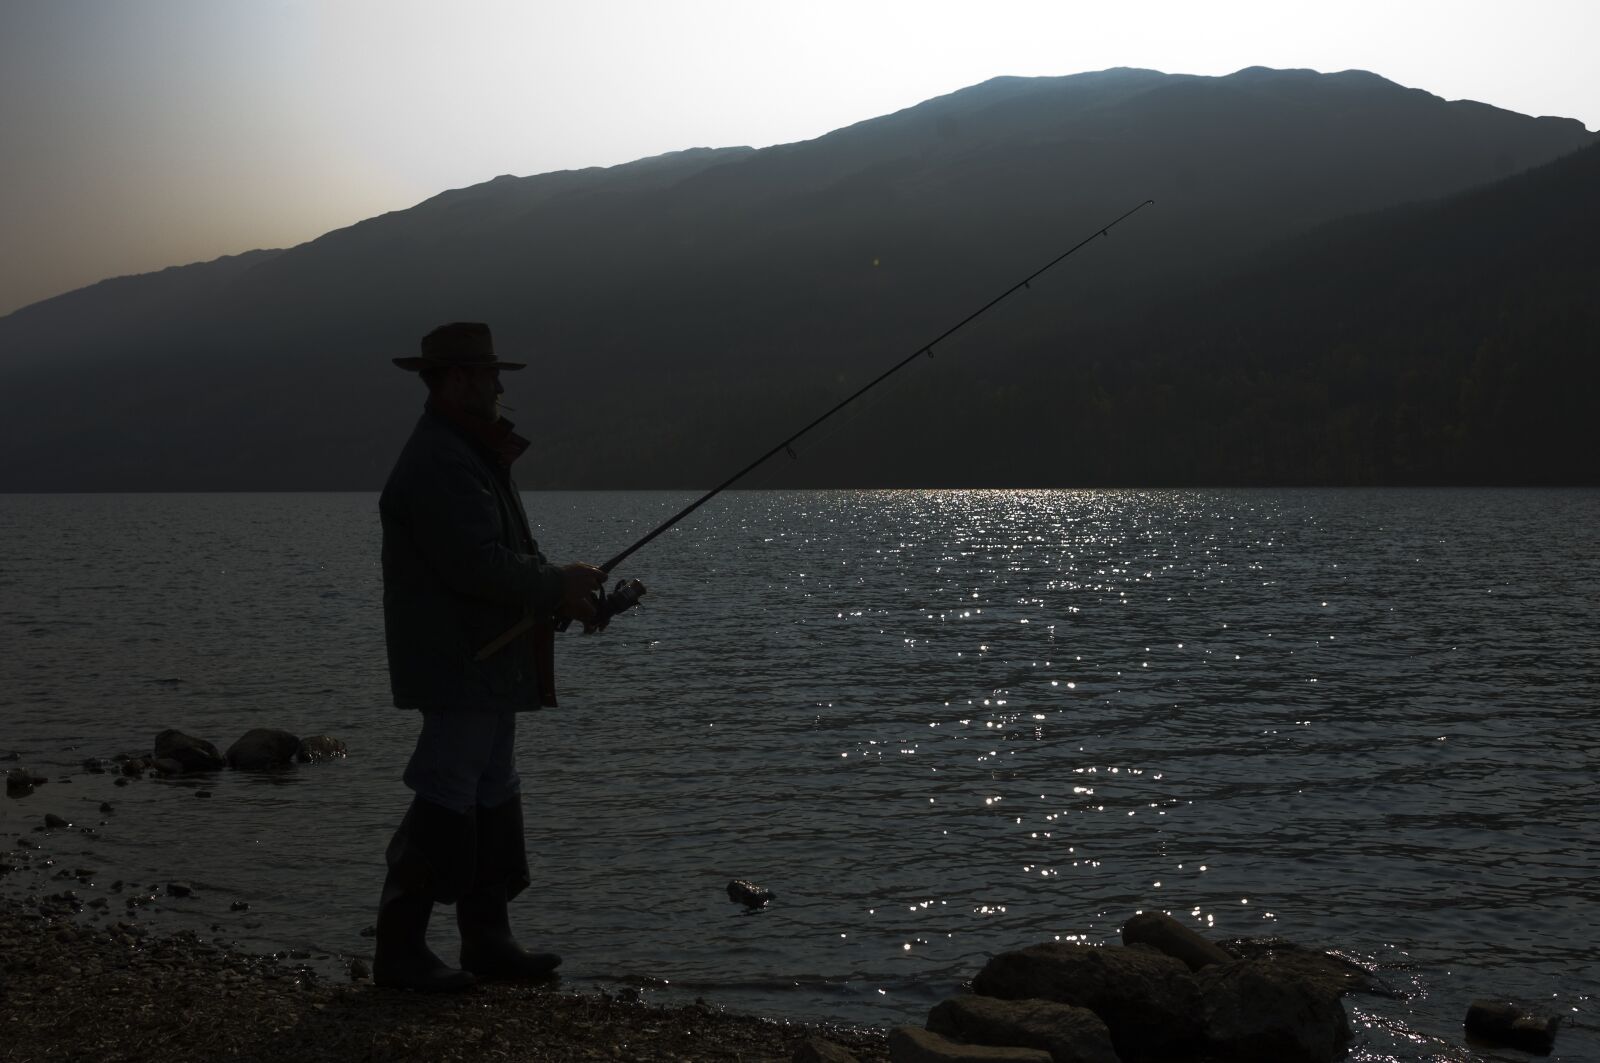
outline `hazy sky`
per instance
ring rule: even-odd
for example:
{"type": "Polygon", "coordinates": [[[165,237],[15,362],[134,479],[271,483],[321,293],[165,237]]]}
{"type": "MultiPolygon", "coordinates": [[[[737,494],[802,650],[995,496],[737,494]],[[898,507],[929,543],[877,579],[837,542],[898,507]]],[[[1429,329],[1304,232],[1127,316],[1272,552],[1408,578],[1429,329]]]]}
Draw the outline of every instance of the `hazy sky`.
{"type": "Polygon", "coordinates": [[[1058,75],[1122,65],[1196,74],[1224,74],[1249,65],[1369,70],[1450,99],[1470,98],[1535,115],[1558,114],[1600,127],[1600,0],[1255,2],[941,0],[727,0],[447,0],[0,0],[0,313],[95,280],[264,247],[290,246],[342,225],[495,176],[604,165],[691,146],[764,145],[804,139],[999,75],[1058,75]]]}

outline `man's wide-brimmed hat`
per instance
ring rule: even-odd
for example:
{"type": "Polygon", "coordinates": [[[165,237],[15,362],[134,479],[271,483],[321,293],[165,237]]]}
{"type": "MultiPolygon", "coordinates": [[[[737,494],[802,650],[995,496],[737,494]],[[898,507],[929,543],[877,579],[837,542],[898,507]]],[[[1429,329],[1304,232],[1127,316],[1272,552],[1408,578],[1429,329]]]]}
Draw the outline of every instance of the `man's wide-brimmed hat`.
{"type": "Polygon", "coordinates": [[[421,339],[419,357],[398,357],[393,359],[394,364],[409,371],[418,371],[429,368],[467,367],[488,367],[504,370],[519,370],[525,368],[527,363],[500,361],[495,354],[489,327],[481,322],[455,322],[434,328],[421,339]]]}

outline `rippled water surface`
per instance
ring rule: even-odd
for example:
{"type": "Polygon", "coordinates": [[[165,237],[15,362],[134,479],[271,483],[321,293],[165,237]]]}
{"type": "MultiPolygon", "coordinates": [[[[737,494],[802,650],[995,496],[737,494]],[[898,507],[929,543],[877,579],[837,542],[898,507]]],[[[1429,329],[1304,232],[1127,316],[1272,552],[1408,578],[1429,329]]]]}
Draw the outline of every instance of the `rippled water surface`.
{"type": "MultiPolygon", "coordinates": [[[[1048,939],[1107,941],[1134,910],[1166,909],[1216,937],[1280,935],[1373,964],[1412,1000],[1349,999],[1363,1059],[1475,1058],[1448,1048],[1471,998],[1504,993],[1542,1001],[1569,1016],[1555,1059],[1597,1060],[1600,743],[1600,493],[1593,491],[885,491],[727,494],[634,557],[623,572],[649,584],[648,605],[597,637],[564,636],[559,648],[563,708],[522,717],[519,744],[535,882],[515,911],[526,938],[565,953],[570,984],[637,976],[670,980],[652,999],[691,995],[760,1014],[881,1024],[918,1020],[995,951],[1048,939]],[[777,892],[769,909],[746,914],[722,890],[736,876],[777,892]]],[[[98,831],[36,836],[59,859],[137,881],[192,880],[197,894],[148,918],[210,927],[252,949],[308,948],[327,965],[366,953],[386,840],[409,798],[398,779],[417,723],[386,703],[375,495],[0,496],[0,744],[58,780],[0,808],[0,839],[11,841],[53,810],[98,831]],[[113,784],[76,768],[82,758],[144,748],[166,726],[226,744],[254,725],[336,734],[351,747],[348,761],[276,774],[225,773],[205,781],[213,800],[195,800],[193,781],[113,784]]],[[[672,493],[528,494],[537,534],[553,559],[604,559],[684,503],[672,493]]],[[[12,896],[48,887],[16,873],[0,881],[12,896]]]]}

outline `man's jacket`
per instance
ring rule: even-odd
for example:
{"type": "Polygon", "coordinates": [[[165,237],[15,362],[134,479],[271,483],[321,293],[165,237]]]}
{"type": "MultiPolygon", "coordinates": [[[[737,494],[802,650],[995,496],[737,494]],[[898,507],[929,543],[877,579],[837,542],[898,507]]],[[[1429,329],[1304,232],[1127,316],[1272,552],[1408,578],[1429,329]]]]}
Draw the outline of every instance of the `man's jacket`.
{"type": "Polygon", "coordinates": [[[381,495],[383,597],[387,654],[394,705],[407,709],[524,710],[540,707],[539,680],[530,632],[481,663],[473,659],[478,650],[532,611],[552,616],[562,600],[563,574],[540,553],[509,471],[510,462],[528,444],[510,433],[509,421],[482,430],[429,406],[418,422],[395,465],[381,495]]]}

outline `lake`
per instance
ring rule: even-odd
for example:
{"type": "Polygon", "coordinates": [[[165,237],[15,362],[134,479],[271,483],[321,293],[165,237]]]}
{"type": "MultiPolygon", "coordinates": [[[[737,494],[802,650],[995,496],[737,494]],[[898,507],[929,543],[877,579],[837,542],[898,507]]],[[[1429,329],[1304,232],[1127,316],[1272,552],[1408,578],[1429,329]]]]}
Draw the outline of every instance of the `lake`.
{"type": "MultiPolygon", "coordinates": [[[[777,1017],[883,1025],[920,1020],[996,951],[1046,940],[1111,941],[1131,913],[1160,908],[1217,939],[1277,935],[1358,959],[1412,999],[1347,998],[1361,1060],[1448,1058],[1470,999],[1506,993],[1567,1014],[1554,1059],[1597,1059],[1600,743],[1600,492],[1589,490],[903,491],[729,492],[638,553],[619,572],[648,584],[647,603],[595,637],[568,632],[557,645],[562,708],[521,716],[518,739],[534,884],[512,909],[524,943],[562,952],[569,986],[663,978],[646,1000],[692,999],[777,1017]],[[747,913],[723,892],[731,878],[750,878],[778,895],[767,909],[747,913]]],[[[410,798],[399,779],[418,721],[389,705],[382,637],[376,494],[0,496],[0,745],[56,781],[0,806],[0,839],[24,836],[51,811],[97,830],[33,836],[60,861],[140,884],[186,880],[196,895],[158,902],[142,920],[264,950],[305,949],[332,974],[369,947],[385,844],[410,798]],[[148,746],[169,726],[226,746],[258,725],[344,739],[349,759],[277,773],[228,772],[197,781],[149,779],[119,788],[79,763],[148,746]]],[[[605,560],[693,497],[671,492],[527,493],[535,533],[552,561],[605,560]]],[[[20,872],[0,879],[7,896],[60,888],[20,872]]],[[[454,957],[447,910],[435,916],[435,947],[454,957]]]]}

